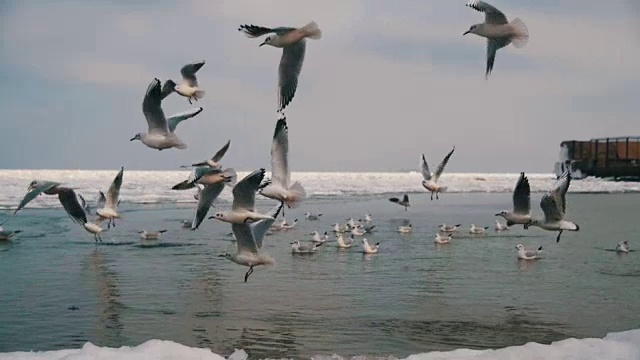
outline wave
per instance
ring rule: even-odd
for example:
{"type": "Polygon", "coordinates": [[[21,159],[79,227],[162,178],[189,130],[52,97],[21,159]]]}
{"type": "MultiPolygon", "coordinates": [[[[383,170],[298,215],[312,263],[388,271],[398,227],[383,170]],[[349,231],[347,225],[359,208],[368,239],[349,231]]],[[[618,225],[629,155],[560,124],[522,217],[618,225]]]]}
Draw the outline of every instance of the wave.
{"type": "MultiPolygon", "coordinates": [[[[422,175],[416,171],[409,172],[293,172],[292,179],[301,181],[310,197],[315,198],[346,196],[380,195],[404,193],[422,193],[426,191],[421,185],[422,175]]],[[[0,209],[15,208],[24,195],[30,182],[35,179],[56,181],[75,189],[90,201],[97,198],[98,190],[106,191],[117,171],[93,170],[0,170],[0,209]]],[[[188,178],[189,171],[125,171],[124,181],[121,191],[121,198],[123,202],[142,204],[175,203],[195,203],[192,190],[181,191],[171,190],[172,186],[188,178]]],[[[444,173],[440,181],[448,186],[448,193],[508,193],[512,191],[519,174],[515,173],[492,174],[484,173],[444,173]]],[[[640,182],[609,181],[593,178],[573,181],[569,191],[575,193],[619,193],[640,192],[640,182]]],[[[535,174],[528,174],[533,192],[544,192],[551,188],[555,180],[555,174],[535,174]]],[[[43,196],[38,198],[28,205],[32,208],[60,207],[56,197],[43,196]]],[[[231,191],[225,190],[219,198],[223,201],[231,201],[231,191]]],[[[240,178],[250,172],[237,172],[240,178]]]]}
{"type": "MultiPolygon", "coordinates": [[[[532,342],[521,346],[515,346],[494,350],[478,350],[460,349],[444,352],[433,352],[410,355],[406,360],[435,360],[508,359],[531,360],[535,359],[558,360],[563,359],[602,360],[600,359],[635,360],[640,359],[640,329],[606,334],[605,338],[566,339],[546,345],[532,342]]],[[[74,349],[34,352],[22,352],[0,353],[0,360],[35,360],[98,359],[106,360],[153,359],[157,358],[189,360],[222,360],[226,358],[205,348],[194,348],[170,341],[153,339],[133,347],[125,346],[118,348],[99,347],[87,342],[81,349],[74,349]]],[[[233,360],[248,360],[248,354],[243,350],[236,350],[226,359],[233,360]]],[[[314,360],[328,360],[345,359],[339,355],[335,354],[330,356],[326,355],[312,356],[314,360]]],[[[364,355],[353,358],[362,359],[388,359],[394,357],[373,357],[364,355]]]]}

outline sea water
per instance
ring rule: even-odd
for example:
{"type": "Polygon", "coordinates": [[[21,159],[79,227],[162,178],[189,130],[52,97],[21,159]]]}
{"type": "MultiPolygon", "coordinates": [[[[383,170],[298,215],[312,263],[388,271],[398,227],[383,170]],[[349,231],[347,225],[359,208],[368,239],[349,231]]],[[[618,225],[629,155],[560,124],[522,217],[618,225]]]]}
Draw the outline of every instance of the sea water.
{"type": "MultiPolygon", "coordinates": [[[[571,182],[566,216],[582,226],[578,233],[565,233],[557,245],[554,233],[519,227],[498,234],[491,228],[486,236],[471,236],[468,225],[492,226],[497,211],[511,206],[511,190],[519,174],[453,174],[441,180],[452,189],[433,202],[421,187],[418,173],[296,173],[312,196],[298,209],[286,209],[287,221],[300,220],[295,229],[266,236],[264,250],[277,260],[274,267],[257,267],[246,284],[242,280],[247,269],[217,255],[235,251],[229,224],[207,219],[197,232],[182,228],[179,221],[193,217],[193,191],[172,191],[170,187],[186,178],[187,172],[125,172],[118,226],[103,234],[104,243],[95,244],[91,235],[68,218],[53,196],[41,196],[4,226],[6,230],[23,230],[12,242],[0,244],[0,353],[0,359],[156,358],[154,353],[182,359],[230,357],[271,358],[319,358],[333,355],[381,357],[440,359],[492,358],[503,359],[640,359],[638,280],[640,276],[640,251],[622,255],[611,251],[619,241],[628,240],[632,249],[637,240],[638,184],[590,179],[571,182]],[[380,242],[380,253],[366,257],[360,253],[360,239],[350,250],[338,251],[333,237],[312,256],[292,256],[289,243],[294,240],[310,241],[312,231],[331,231],[331,224],[362,216],[372,212],[377,232],[365,235],[371,243],[380,242]],[[433,238],[439,224],[464,224],[449,245],[434,245],[433,238]],[[529,248],[544,246],[540,261],[517,261],[515,246],[520,243],[529,248]],[[413,206],[407,211],[386,199],[408,191],[413,206]],[[169,230],[157,241],[140,241],[138,230],[169,230]],[[402,236],[395,229],[407,221],[413,223],[414,233],[402,236]],[[323,213],[319,221],[304,221],[305,212],[323,213]],[[14,353],[18,351],[49,351],[37,353],[14,353]]],[[[80,190],[88,198],[99,189],[106,191],[116,171],[0,171],[0,203],[6,209],[0,220],[11,213],[33,179],[55,180],[80,190]]],[[[553,175],[531,174],[532,208],[538,214],[541,192],[553,184],[553,175]]],[[[229,207],[230,189],[225,189],[216,207],[223,209],[229,207]]],[[[268,199],[258,199],[258,209],[264,211],[274,204],[268,199]]]]}

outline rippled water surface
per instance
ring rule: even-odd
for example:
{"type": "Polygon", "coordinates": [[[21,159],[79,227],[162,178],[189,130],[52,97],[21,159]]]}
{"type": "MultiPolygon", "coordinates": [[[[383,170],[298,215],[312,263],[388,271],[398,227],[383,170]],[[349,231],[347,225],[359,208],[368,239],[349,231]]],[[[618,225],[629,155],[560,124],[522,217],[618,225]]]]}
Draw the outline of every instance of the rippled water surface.
{"type": "MultiPolygon", "coordinates": [[[[640,252],[619,255],[612,251],[618,241],[629,240],[632,248],[640,246],[636,225],[640,200],[639,194],[568,194],[568,217],[581,225],[579,233],[565,233],[558,245],[553,234],[537,229],[526,231],[520,228],[497,234],[492,227],[487,236],[469,236],[468,224],[493,225],[494,213],[510,205],[510,194],[445,194],[436,202],[423,195],[413,195],[410,211],[386,201],[386,196],[370,195],[343,199],[311,199],[302,208],[287,211],[287,220],[301,219],[296,229],[266,237],[264,250],[276,259],[275,267],[258,267],[246,283],[242,283],[246,269],[217,256],[235,249],[228,224],[207,220],[197,232],[181,228],[180,220],[192,217],[192,204],[123,204],[118,227],[103,234],[104,243],[95,245],[91,235],[73,223],[61,209],[25,209],[4,228],[24,230],[13,242],[0,243],[0,300],[0,351],[47,350],[80,347],[88,340],[99,346],[135,345],[152,338],[173,340],[190,346],[208,347],[219,354],[230,354],[236,348],[244,348],[252,358],[269,356],[303,358],[318,354],[350,356],[360,354],[406,356],[413,353],[461,348],[492,348],[523,344],[530,341],[546,343],[570,337],[601,337],[608,332],[640,327],[639,305],[640,252]],[[330,224],[351,216],[360,217],[371,211],[378,231],[365,237],[381,245],[378,255],[362,256],[359,245],[347,251],[337,251],[334,241],[328,242],[314,256],[292,256],[289,243],[296,239],[311,239],[309,232],[331,230],[330,224]],[[438,223],[465,224],[450,244],[435,246],[433,239],[438,223]],[[519,242],[530,248],[544,245],[543,258],[537,261],[517,261],[515,247],[519,242]],[[136,230],[168,230],[158,242],[140,242],[136,230]],[[400,235],[394,229],[408,219],[414,224],[414,234],[400,235]],[[306,211],[325,213],[319,221],[305,221],[302,215],[306,211]]],[[[273,202],[259,201],[259,208],[267,210],[273,202]]],[[[532,195],[536,212],[541,194],[532,195]]]]}

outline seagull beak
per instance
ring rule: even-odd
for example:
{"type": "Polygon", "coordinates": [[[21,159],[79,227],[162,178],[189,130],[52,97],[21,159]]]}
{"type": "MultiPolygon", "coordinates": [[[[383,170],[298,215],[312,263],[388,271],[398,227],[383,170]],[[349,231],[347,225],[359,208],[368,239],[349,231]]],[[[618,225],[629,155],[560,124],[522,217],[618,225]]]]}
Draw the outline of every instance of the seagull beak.
{"type": "Polygon", "coordinates": [[[291,244],[295,244],[295,240],[294,242],[289,243],[291,244]]]}
{"type": "Polygon", "coordinates": [[[464,31],[463,36],[471,32],[469,31],[471,30],[469,30],[465,32],[464,31]]]}
{"type": "Polygon", "coordinates": [[[501,214],[500,213],[496,213],[495,216],[500,216],[501,214]]]}
{"type": "Polygon", "coordinates": [[[224,254],[220,254],[220,255],[217,256],[219,257],[225,257],[225,255],[224,254]]]}
{"type": "Polygon", "coordinates": [[[136,140],[136,137],[134,137],[129,140],[132,141],[136,140]]]}
{"type": "Polygon", "coordinates": [[[214,216],[210,216],[210,217],[207,218],[209,219],[214,219],[215,217],[214,216]]]}
{"type": "Polygon", "coordinates": [[[266,44],[266,40],[260,44],[259,47],[260,47],[266,44]]]}

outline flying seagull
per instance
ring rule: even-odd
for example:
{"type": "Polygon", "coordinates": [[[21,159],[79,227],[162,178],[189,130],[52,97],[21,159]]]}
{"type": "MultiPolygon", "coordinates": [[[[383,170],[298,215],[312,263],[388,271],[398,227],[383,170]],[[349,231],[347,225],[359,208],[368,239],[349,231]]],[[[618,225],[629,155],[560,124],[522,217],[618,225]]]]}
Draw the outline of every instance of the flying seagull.
{"type": "Polygon", "coordinates": [[[263,188],[259,190],[261,195],[279,201],[284,204],[289,208],[295,208],[306,197],[306,193],[301,183],[297,181],[292,184],[291,181],[288,158],[288,128],[286,118],[282,118],[277,121],[273,138],[271,150],[271,162],[272,172],[271,181],[263,188]]]}
{"type": "Polygon", "coordinates": [[[273,258],[261,252],[263,242],[263,238],[284,205],[282,204],[277,205],[268,212],[269,217],[250,224],[243,223],[243,224],[232,223],[231,227],[237,243],[237,252],[233,254],[227,253],[218,256],[223,257],[237,264],[242,265],[250,267],[244,277],[244,282],[247,282],[248,278],[253,272],[255,266],[264,265],[273,265],[275,262],[273,258]]]}
{"type": "MultiPolygon", "coordinates": [[[[104,207],[96,210],[96,214],[102,219],[109,220],[107,227],[108,230],[112,224],[115,228],[115,219],[120,217],[117,211],[117,207],[119,203],[119,195],[123,180],[123,175],[124,167],[122,167],[118,174],[114,179],[105,197],[104,207]]],[[[103,193],[100,194],[104,195],[103,193]]]]}
{"type": "Polygon", "coordinates": [[[566,194],[570,185],[571,175],[567,169],[556,182],[550,191],[543,195],[540,204],[544,214],[544,219],[531,219],[530,225],[539,227],[545,230],[552,231],[559,231],[555,242],[559,242],[561,235],[564,230],[571,231],[579,231],[579,225],[565,219],[566,209],[566,194]]]}
{"type": "Polygon", "coordinates": [[[509,23],[505,15],[499,10],[493,6],[483,1],[475,0],[471,0],[465,5],[475,10],[485,13],[485,22],[473,25],[462,35],[465,35],[470,33],[487,38],[487,60],[485,78],[487,78],[492,71],[497,50],[498,50],[512,43],[516,48],[520,48],[526,45],[529,38],[528,29],[522,20],[516,18],[509,23]]]}
{"type": "Polygon", "coordinates": [[[166,81],[161,90],[163,94],[168,94],[173,91],[187,98],[190,104],[192,104],[192,99],[196,101],[204,97],[205,91],[199,88],[196,76],[196,72],[205,64],[205,60],[200,62],[188,64],[183,66],[180,71],[183,78],[182,83],[178,85],[172,80],[170,79],[166,81]]]}
{"type": "Polygon", "coordinates": [[[507,220],[507,226],[511,226],[515,224],[523,224],[524,228],[527,229],[531,220],[530,211],[531,211],[530,192],[530,187],[528,179],[522,171],[515,187],[512,198],[513,202],[513,211],[504,210],[494,215],[501,216],[507,220]]]}
{"type": "Polygon", "coordinates": [[[161,105],[162,99],[162,95],[160,81],[156,77],[149,85],[143,100],[142,109],[148,124],[148,133],[138,133],[129,141],[139,140],[148,147],[160,150],[171,148],[186,149],[187,145],[182,142],[175,133],[176,128],[179,123],[195,116],[202,112],[203,108],[193,109],[182,113],[176,114],[166,119],[161,105]]]}
{"type": "Polygon", "coordinates": [[[191,166],[185,165],[181,166],[181,168],[195,167],[200,166],[208,166],[214,169],[220,169],[221,165],[220,162],[226,153],[230,146],[230,140],[219,150],[214,154],[212,158],[196,163],[189,165],[191,166]]]}
{"type": "Polygon", "coordinates": [[[74,190],[70,188],[60,186],[60,183],[48,181],[35,180],[30,183],[27,193],[10,218],[5,221],[5,223],[15,215],[20,210],[39,195],[43,193],[47,195],[57,195],[60,202],[64,209],[73,221],[82,225],[86,230],[94,235],[95,241],[102,241],[100,235],[103,230],[100,225],[104,219],[99,216],[94,221],[88,221],[86,212],[82,205],[81,201],[74,190]]]}
{"type": "Polygon", "coordinates": [[[242,32],[248,37],[253,38],[272,33],[274,34],[267,37],[259,46],[268,45],[279,48],[283,48],[282,55],[279,66],[278,95],[278,112],[282,112],[291,102],[295,94],[305,55],[306,41],[306,37],[316,40],[321,38],[321,31],[316,23],[312,21],[306,25],[300,28],[286,27],[268,28],[254,25],[241,25],[238,30],[242,32]]]}
{"type": "Polygon", "coordinates": [[[232,209],[216,213],[212,218],[227,222],[234,224],[240,224],[256,222],[262,219],[271,219],[276,220],[272,216],[259,213],[255,211],[255,196],[259,186],[263,179],[265,174],[265,169],[261,168],[252,172],[236,184],[232,191],[233,196],[232,209]]]}
{"type": "Polygon", "coordinates": [[[405,207],[405,211],[407,211],[407,208],[411,206],[409,200],[408,194],[404,194],[403,198],[401,201],[399,198],[395,197],[389,198],[389,201],[405,207]]]}
{"type": "Polygon", "coordinates": [[[447,191],[447,187],[438,185],[437,182],[449,160],[455,150],[455,145],[452,150],[449,152],[438,166],[435,173],[431,173],[425,158],[424,154],[422,154],[421,172],[422,172],[423,179],[422,183],[423,187],[431,192],[431,200],[433,200],[433,196],[435,192],[436,198],[439,200],[438,193],[447,191]]]}

